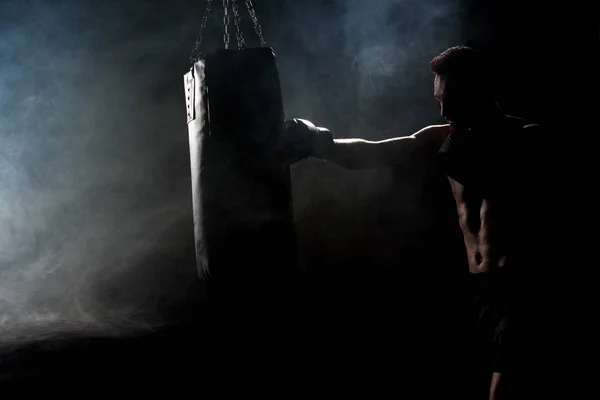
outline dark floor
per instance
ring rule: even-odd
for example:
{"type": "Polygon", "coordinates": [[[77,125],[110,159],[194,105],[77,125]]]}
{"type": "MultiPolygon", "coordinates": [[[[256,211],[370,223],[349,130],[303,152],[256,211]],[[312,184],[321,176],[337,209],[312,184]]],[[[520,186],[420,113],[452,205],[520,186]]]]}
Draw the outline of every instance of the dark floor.
{"type": "Polygon", "coordinates": [[[459,321],[439,317],[443,312],[430,307],[436,298],[409,299],[409,285],[396,292],[390,290],[391,282],[361,280],[360,287],[352,280],[329,281],[323,278],[318,285],[301,285],[311,296],[290,292],[295,301],[270,301],[266,307],[244,302],[227,306],[221,304],[199,310],[195,321],[189,314],[185,322],[128,337],[63,337],[25,345],[4,354],[0,360],[0,381],[6,389],[31,389],[42,385],[48,391],[49,387],[71,382],[88,387],[102,387],[172,389],[201,384],[202,390],[229,390],[245,392],[249,384],[261,390],[276,391],[286,398],[302,390],[332,390],[337,393],[353,391],[359,387],[377,388],[387,393],[412,393],[410,398],[419,399],[437,398],[435,392],[460,389],[459,367],[454,365],[449,369],[448,360],[461,346],[457,340],[459,321]],[[451,322],[455,325],[450,331],[446,328],[451,322]],[[436,379],[437,385],[431,385],[432,376],[436,379]],[[331,291],[334,282],[339,290],[331,291]]]}

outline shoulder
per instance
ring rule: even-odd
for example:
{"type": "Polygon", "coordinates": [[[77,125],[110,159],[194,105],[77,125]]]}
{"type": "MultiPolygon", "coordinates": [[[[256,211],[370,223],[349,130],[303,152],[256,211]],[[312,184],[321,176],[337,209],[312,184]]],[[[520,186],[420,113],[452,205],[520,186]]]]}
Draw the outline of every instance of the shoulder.
{"type": "Polygon", "coordinates": [[[523,118],[512,116],[507,116],[509,121],[514,128],[521,133],[531,134],[542,131],[543,127],[539,124],[528,120],[523,118]]]}
{"type": "Polygon", "coordinates": [[[543,129],[542,125],[535,123],[530,123],[525,125],[521,128],[526,132],[530,133],[539,132],[543,130],[543,129]]]}
{"type": "Polygon", "coordinates": [[[421,155],[423,159],[429,161],[435,157],[446,141],[451,132],[450,124],[446,124],[444,125],[430,125],[423,128],[411,136],[415,139],[417,153],[421,155]]]}
{"type": "Polygon", "coordinates": [[[449,133],[450,131],[450,125],[448,124],[444,124],[440,125],[429,125],[423,128],[416,133],[427,132],[442,132],[449,133]]]}
{"type": "Polygon", "coordinates": [[[412,135],[414,137],[418,139],[423,139],[428,141],[432,140],[433,141],[445,140],[445,139],[450,133],[450,124],[444,124],[442,125],[430,125],[423,128],[412,135]]]}
{"type": "Polygon", "coordinates": [[[516,129],[513,130],[512,143],[517,145],[513,147],[513,155],[522,157],[529,163],[533,158],[541,156],[541,146],[547,139],[547,138],[544,132],[544,127],[540,124],[529,121],[523,120],[517,123],[516,129]]]}
{"type": "Polygon", "coordinates": [[[517,138],[520,142],[524,144],[535,145],[544,139],[543,135],[544,129],[542,125],[535,123],[525,123],[521,128],[519,134],[517,138]]]}
{"type": "Polygon", "coordinates": [[[513,133],[506,136],[512,138],[511,142],[517,142],[524,146],[530,145],[534,145],[541,140],[544,140],[543,136],[544,128],[541,124],[533,122],[523,118],[511,116],[507,116],[511,127],[510,127],[509,131],[513,133]]]}

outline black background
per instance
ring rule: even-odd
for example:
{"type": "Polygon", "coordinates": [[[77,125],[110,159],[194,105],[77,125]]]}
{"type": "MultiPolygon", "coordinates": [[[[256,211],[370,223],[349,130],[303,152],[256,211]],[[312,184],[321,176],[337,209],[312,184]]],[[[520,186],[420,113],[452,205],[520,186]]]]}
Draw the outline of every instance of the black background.
{"type": "MultiPolygon", "coordinates": [[[[193,248],[187,134],[182,80],[205,5],[197,1],[11,1],[0,4],[2,97],[3,171],[7,232],[4,245],[10,255],[2,258],[2,291],[4,353],[0,376],[11,382],[29,381],[131,384],[141,389],[156,385],[193,391],[214,382],[225,382],[221,388],[239,390],[243,381],[285,394],[325,382],[342,391],[360,384],[413,394],[407,398],[433,398],[433,392],[449,390],[450,376],[465,377],[459,350],[468,341],[461,330],[461,292],[459,284],[464,264],[454,207],[444,178],[432,173],[417,177],[391,170],[347,171],[323,161],[306,160],[292,167],[295,217],[302,271],[295,297],[303,312],[290,312],[291,325],[262,333],[259,341],[242,327],[213,342],[205,337],[211,329],[203,312],[204,288],[196,275],[193,248]],[[29,326],[31,319],[46,312],[58,317],[29,326]],[[27,243],[21,252],[14,243],[27,243]]],[[[266,38],[277,56],[287,117],[303,117],[330,128],[336,137],[362,137],[373,140],[409,134],[428,124],[441,122],[433,95],[428,60],[451,45],[471,43],[490,48],[498,61],[489,82],[501,88],[500,105],[507,113],[532,119],[551,128],[539,152],[553,154],[546,178],[551,183],[534,215],[544,214],[543,227],[530,229],[547,233],[538,261],[550,277],[549,267],[568,246],[558,228],[577,219],[559,199],[583,179],[584,166],[567,173],[572,144],[592,137],[597,103],[598,19],[593,10],[543,2],[491,1],[311,1],[256,1],[255,7],[266,38]]],[[[552,326],[549,294],[559,293],[538,280],[535,305],[522,308],[552,326]]],[[[215,1],[202,47],[207,51],[221,45],[221,2],[215,1]]],[[[526,370],[538,369],[545,359],[558,363],[555,350],[530,339],[526,344],[546,358],[530,357],[526,370]]],[[[248,19],[244,19],[246,43],[258,45],[248,19]]],[[[547,381],[528,379],[532,387],[547,381]]]]}

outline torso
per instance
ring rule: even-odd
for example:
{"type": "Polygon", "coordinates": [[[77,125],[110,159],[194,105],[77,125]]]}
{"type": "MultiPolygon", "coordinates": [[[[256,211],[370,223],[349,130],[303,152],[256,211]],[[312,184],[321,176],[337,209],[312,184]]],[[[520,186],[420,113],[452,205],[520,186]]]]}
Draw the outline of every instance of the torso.
{"type": "Polygon", "coordinates": [[[503,213],[503,204],[490,200],[471,192],[468,186],[466,187],[448,176],[456,203],[459,223],[463,233],[469,268],[470,272],[474,274],[493,270],[504,266],[507,260],[506,236],[508,232],[505,225],[506,219],[503,213]]]}
{"type": "MultiPolygon", "coordinates": [[[[511,207],[507,202],[507,182],[501,183],[506,178],[503,165],[511,160],[511,140],[506,140],[510,132],[506,131],[497,137],[504,139],[495,139],[487,144],[475,144],[471,147],[464,147],[465,143],[455,140],[445,151],[451,166],[447,174],[456,204],[459,223],[463,234],[470,273],[476,274],[496,270],[505,266],[509,258],[510,225],[511,207]],[[481,195],[482,191],[486,191],[492,195],[481,195]]],[[[510,117],[505,128],[514,133],[525,125],[524,120],[510,117]]]]}

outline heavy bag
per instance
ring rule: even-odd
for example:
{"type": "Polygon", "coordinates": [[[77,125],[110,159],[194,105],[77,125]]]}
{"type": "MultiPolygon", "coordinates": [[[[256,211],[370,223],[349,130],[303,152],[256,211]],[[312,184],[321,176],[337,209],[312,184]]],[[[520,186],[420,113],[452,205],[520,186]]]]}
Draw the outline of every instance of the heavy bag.
{"type": "Polygon", "coordinates": [[[289,165],[274,162],[272,150],[283,131],[284,117],[282,96],[275,56],[271,48],[264,47],[239,50],[219,50],[198,60],[184,77],[189,135],[194,228],[197,264],[200,277],[209,281],[209,287],[234,289],[243,286],[272,284],[293,269],[297,262],[295,237],[293,223],[291,183],[289,165]]]}

